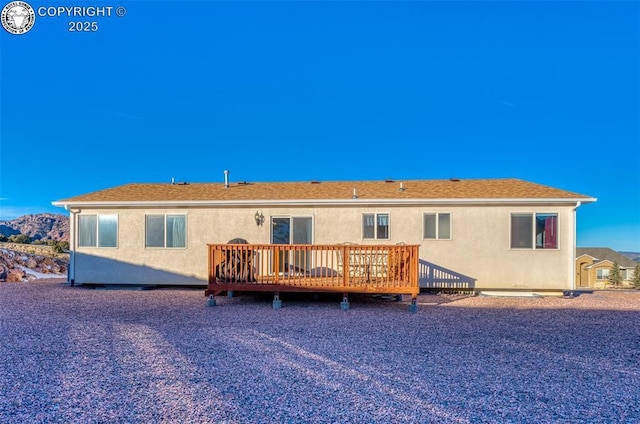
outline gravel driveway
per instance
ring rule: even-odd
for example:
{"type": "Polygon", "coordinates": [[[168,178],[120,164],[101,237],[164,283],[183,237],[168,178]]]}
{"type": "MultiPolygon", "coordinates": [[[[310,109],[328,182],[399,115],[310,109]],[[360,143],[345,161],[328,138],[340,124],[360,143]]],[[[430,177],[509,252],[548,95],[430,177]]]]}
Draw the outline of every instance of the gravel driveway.
{"type": "Polygon", "coordinates": [[[400,303],[363,296],[352,296],[350,311],[340,311],[338,295],[282,295],[283,309],[273,310],[267,294],[217,298],[218,307],[207,307],[203,289],[105,290],[66,287],[60,280],[0,284],[0,422],[5,423],[316,423],[513,423],[625,423],[640,422],[640,293],[597,292],[573,298],[502,298],[420,295],[418,314],[407,313],[407,301],[400,303]]]}

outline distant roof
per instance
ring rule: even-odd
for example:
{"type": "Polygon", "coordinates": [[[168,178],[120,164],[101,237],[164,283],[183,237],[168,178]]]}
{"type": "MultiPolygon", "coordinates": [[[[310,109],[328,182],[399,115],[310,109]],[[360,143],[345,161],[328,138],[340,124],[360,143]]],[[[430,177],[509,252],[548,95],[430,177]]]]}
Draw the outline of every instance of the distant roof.
{"type": "Polygon", "coordinates": [[[626,268],[634,268],[637,263],[630,258],[624,255],[609,248],[576,248],[576,257],[579,257],[583,255],[588,255],[594,258],[599,261],[607,260],[611,262],[617,262],[619,266],[626,268]]]}
{"type": "Polygon", "coordinates": [[[372,201],[407,203],[418,201],[485,201],[492,202],[511,200],[523,201],[594,202],[596,198],[517,179],[453,180],[367,181],[251,182],[230,183],[227,189],[223,183],[133,183],[98,191],[53,202],[54,205],[61,206],[111,204],[128,204],[171,203],[182,204],[221,203],[225,204],[270,203],[332,203],[353,203],[367,200],[372,201]]]}

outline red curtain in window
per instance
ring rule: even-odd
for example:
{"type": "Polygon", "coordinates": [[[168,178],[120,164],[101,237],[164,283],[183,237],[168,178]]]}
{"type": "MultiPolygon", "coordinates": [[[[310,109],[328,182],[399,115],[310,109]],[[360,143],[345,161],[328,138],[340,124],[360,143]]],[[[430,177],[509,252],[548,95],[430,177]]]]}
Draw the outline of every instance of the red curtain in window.
{"type": "Polygon", "coordinates": [[[557,248],[557,216],[550,216],[545,219],[544,234],[544,248],[557,248]]]}

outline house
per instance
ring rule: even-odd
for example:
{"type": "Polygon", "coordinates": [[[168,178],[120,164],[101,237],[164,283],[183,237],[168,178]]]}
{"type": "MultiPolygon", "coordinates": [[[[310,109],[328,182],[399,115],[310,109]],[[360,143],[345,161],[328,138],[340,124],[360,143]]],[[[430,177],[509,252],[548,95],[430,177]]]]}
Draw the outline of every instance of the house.
{"type": "Polygon", "coordinates": [[[637,263],[628,257],[609,248],[577,248],[575,264],[576,270],[576,284],[578,288],[604,288],[610,286],[609,277],[614,264],[617,263],[620,269],[622,280],[621,286],[629,286],[633,285],[634,271],[637,263]]]}
{"type": "Polygon", "coordinates": [[[359,245],[416,245],[419,249],[419,283],[421,288],[434,289],[555,291],[575,289],[576,210],[583,204],[594,202],[596,198],[517,179],[373,181],[230,182],[226,171],[223,183],[167,183],[129,184],[55,201],[53,205],[63,207],[70,213],[72,258],[69,273],[70,283],[81,284],[207,285],[211,275],[208,244],[222,244],[237,238],[256,244],[328,245],[349,243],[359,245]]]}

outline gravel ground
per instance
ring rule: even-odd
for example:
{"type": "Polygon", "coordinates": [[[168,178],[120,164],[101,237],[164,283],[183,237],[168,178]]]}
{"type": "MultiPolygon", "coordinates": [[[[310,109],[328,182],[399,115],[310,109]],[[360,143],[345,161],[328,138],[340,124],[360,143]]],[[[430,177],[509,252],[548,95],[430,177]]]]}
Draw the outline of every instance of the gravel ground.
{"type": "Polygon", "coordinates": [[[399,302],[352,295],[350,311],[339,310],[339,295],[282,295],[283,309],[271,309],[271,296],[250,294],[232,298],[217,297],[218,307],[209,308],[201,289],[101,290],[66,286],[59,279],[27,283],[0,283],[0,422],[5,423],[427,423],[545,423],[640,423],[640,293],[597,292],[572,298],[503,298],[420,295],[418,314],[407,313],[408,300],[399,302]]]}

